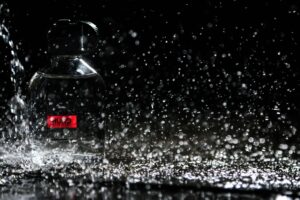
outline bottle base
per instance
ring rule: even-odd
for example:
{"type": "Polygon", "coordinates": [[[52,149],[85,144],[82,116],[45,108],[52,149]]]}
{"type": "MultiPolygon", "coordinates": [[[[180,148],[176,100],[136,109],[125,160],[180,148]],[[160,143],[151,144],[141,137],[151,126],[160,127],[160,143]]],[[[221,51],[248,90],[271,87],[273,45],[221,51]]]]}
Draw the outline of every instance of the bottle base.
{"type": "Polygon", "coordinates": [[[96,139],[90,140],[76,140],[56,139],[47,139],[45,143],[45,147],[49,149],[55,149],[59,151],[60,150],[64,152],[74,156],[76,158],[78,158],[91,161],[99,161],[103,160],[104,154],[104,144],[101,144],[100,141],[94,140],[96,139]]]}

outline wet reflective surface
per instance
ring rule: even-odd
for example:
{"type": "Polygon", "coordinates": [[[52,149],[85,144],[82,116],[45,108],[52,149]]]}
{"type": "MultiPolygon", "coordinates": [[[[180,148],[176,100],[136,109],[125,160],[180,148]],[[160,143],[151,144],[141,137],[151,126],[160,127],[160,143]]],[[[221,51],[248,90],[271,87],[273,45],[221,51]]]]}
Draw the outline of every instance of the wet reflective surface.
{"type": "Polygon", "coordinates": [[[106,142],[106,159],[102,162],[86,154],[75,152],[70,149],[46,149],[44,145],[32,139],[11,143],[2,144],[0,161],[1,171],[1,190],[5,198],[21,195],[28,195],[29,199],[42,197],[71,199],[75,196],[90,198],[117,198],[126,199],[137,198],[188,199],[193,198],[224,199],[237,199],[242,198],[255,199],[259,198],[276,199],[276,193],[291,196],[297,196],[300,185],[299,177],[299,161],[288,155],[287,150],[283,150],[281,156],[275,157],[269,145],[269,153],[253,152],[249,155],[249,151],[238,149],[231,152],[224,150],[221,144],[219,149],[215,143],[213,152],[207,146],[207,139],[194,135],[192,140],[185,138],[185,134],[173,130],[172,135],[167,138],[161,138],[153,132],[148,132],[150,126],[143,126],[139,124],[141,131],[148,134],[141,135],[131,131],[136,127],[128,127],[126,132],[122,129],[109,130],[115,134],[106,142]],[[202,141],[204,146],[200,148],[198,142],[194,145],[194,141],[202,141]]]}

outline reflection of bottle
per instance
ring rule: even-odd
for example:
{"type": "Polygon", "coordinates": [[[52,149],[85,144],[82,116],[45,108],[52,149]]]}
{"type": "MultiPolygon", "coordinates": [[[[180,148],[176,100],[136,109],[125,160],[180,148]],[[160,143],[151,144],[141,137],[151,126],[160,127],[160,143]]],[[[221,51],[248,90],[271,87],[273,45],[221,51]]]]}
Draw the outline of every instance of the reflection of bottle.
{"type": "Polygon", "coordinates": [[[94,24],[82,21],[73,23],[69,20],[59,20],[50,30],[48,34],[49,50],[51,57],[50,66],[38,71],[31,79],[29,88],[30,94],[30,112],[31,130],[36,137],[43,141],[45,139],[48,145],[56,147],[72,148],[77,146],[80,152],[84,152],[101,153],[104,148],[104,98],[105,86],[102,78],[85,58],[85,55],[95,50],[97,41],[97,30],[94,24]]]}

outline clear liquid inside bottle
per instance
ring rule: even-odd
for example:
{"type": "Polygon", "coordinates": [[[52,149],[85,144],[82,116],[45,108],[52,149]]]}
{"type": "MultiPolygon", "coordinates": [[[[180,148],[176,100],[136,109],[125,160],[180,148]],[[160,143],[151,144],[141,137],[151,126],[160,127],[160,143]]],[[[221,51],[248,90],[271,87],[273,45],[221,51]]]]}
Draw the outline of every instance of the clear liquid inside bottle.
{"type": "Polygon", "coordinates": [[[105,95],[105,85],[103,79],[91,65],[87,63],[83,57],[79,55],[66,56],[56,56],[51,59],[51,66],[35,73],[30,82],[29,91],[30,89],[30,98],[29,103],[31,132],[35,138],[45,143],[48,147],[55,148],[62,148],[66,150],[71,149],[77,152],[103,154],[104,149],[105,127],[104,99],[105,95]]]}

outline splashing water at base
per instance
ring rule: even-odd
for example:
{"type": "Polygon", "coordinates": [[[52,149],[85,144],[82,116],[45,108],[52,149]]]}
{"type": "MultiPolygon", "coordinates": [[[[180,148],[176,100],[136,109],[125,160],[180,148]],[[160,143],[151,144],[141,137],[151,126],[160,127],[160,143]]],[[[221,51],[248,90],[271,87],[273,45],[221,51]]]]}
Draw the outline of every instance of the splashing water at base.
{"type": "MultiPolygon", "coordinates": [[[[214,153],[205,149],[199,150],[198,146],[187,140],[183,139],[179,140],[175,138],[183,137],[177,132],[172,132],[173,136],[167,139],[162,139],[152,138],[155,132],[150,132],[151,136],[122,137],[122,130],[114,129],[110,129],[119,134],[107,141],[106,148],[106,158],[102,163],[95,160],[88,160],[86,155],[73,153],[62,149],[46,149],[44,145],[38,142],[33,140],[17,143],[13,146],[10,144],[2,144],[2,150],[0,158],[0,166],[2,166],[1,182],[3,187],[9,188],[11,184],[16,184],[20,181],[29,179],[36,182],[36,178],[42,178],[43,182],[46,186],[45,190],[49,190],[57,184],[61,185],[62,188],[65,183],[69,187],[80,187],[88,182],[94,190],[97,190],[96,194],[102,193],[97,186],[104,184],[125,183],[132,188],[137,184],[143,184],[153,187],[170,185],[203,188],[209,187],[216,188],[246,190],[266,190],[273,191],[296,190],[300,188],[300,173],[299,162],[288,157],[284,157],[276,159],[269,156],[265,153],[265,158],[262,159],[255,155],[246,156],[240,156],[235,159],[230,158],[231,154],[216,146],[214,153]],[[186,148],[176,148],[183,143],[188,143],[190,147],[186,148]],[[178,154],[178,150],[183,151],[178,154]]],[[[129,136],[135,128],[133,126],[127,128],[129,136]]],[[[83,194],[89,194],[88,190],[82,189],[83,194]]],[[[244,152],[236,150],[234,154],[240,153],[242,155],[244,152]]],[[[199,137],[194,139],[200,141],[204,139],[199,137]]],[[[63,190],[58,190],[61,196],[63,190]]],[[[54,194],[50,192],[50,196],[54,194]]],[[[34,187],[34,184],[29,187],[34,187]]]]}

